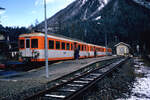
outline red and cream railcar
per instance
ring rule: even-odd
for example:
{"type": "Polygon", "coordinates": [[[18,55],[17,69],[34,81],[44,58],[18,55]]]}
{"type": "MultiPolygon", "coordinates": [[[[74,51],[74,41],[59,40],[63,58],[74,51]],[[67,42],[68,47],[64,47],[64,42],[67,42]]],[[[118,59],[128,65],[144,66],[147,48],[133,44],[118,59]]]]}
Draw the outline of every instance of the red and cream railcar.
{"type": "MultiPolygon", "coordinates": [[[[111,54],[111,49],[96,45],[86,43],[71,39],[58,36],[52,35],[48,35],[48,59],[49,61],[60,60],[74,59],[74,51],[76,47],[77,49],[78,47],[79,51],[80,58],[94,57],[96,53],[96,56],[104,56],[108,54],[108,53],[111,54]]],[[[20,61],[28,60],[33,61],[37,61],[42,62],[40,61],[45,61],[45,45],[45,35],[42,33],[32,33],[28,34],[23,34],[19,36],[19,50],[21,57],[20,56],[20,61]]]]}

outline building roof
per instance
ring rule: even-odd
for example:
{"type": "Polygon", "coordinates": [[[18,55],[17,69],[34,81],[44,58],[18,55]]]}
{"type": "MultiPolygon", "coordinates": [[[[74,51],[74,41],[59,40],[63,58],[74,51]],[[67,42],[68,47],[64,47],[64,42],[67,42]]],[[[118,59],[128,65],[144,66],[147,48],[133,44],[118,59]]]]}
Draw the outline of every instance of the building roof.
{"type": "Polygon", "coordinates": [[[123,42],[121,42],[117,44],[116,43],[115,47],[120,45],[124,45],[130,48],[131,48],[130,45],[123,42]]]}

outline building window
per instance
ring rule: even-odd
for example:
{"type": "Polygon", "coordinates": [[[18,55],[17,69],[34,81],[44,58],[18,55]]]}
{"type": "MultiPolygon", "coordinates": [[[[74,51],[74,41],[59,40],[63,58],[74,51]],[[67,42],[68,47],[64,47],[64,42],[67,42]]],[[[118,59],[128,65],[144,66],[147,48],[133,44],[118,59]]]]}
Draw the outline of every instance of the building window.
{"type": "Polygon", "coordinates": [[[38,39],[32,39],[31,42],[31,48],[38,48],[38,39]]]}
{"type": "Polygon", "coordinates": [[[54,49],[54,41],[53,40],[49,40],[49,49],[54,49]]]}
{"type": "Polygon", "coordinates": [[[24,47],[24,40],[20,40],[19,45],[22,50],[24,47]]]}
{"type": "Polygon", "coordinates": [[[62,42],[62,50],[65,50],[65,44],[66,43],[62,42]]]}
{"type": "Polygon", "coordinates": [[[56,49],[60,49],[60,42],[58,41],[56,41],[56,49]]]}

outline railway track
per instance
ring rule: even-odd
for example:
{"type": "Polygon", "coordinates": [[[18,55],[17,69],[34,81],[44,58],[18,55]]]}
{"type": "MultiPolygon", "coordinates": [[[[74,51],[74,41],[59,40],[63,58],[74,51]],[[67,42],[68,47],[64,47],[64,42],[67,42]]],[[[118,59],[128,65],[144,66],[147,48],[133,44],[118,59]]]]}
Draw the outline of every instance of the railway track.
{"type": "Polygon", "coordinates": [[[111,72],[127,60],[129,58],[117,58],[119,59],[112,60],[105,64],[100,67],[96,67],[95,69],[89,69],[87,72],[87,70],[84,72],[79,72],[74,74],[75,76],[69,80],[60,80],[63,82],[60,84],[58,84],[49,89],[45,91],[42,91],[36,94],[35,95],[25,99],[26,100],[71,100],[73,99],[78,95],[83,92],[90,87],[100,80],[105,76],[111,72]]]}

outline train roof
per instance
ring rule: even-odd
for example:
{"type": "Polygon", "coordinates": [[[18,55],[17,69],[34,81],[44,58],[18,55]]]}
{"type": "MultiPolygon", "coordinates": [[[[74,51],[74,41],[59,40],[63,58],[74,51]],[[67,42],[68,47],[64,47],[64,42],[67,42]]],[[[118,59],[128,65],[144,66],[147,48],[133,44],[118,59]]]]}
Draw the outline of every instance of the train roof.
{"type": "MultiPolygon", "coordinates": [[[[51,37],[57,39],[65,40],[73,42],[81,42],[87,44],[87,43],[77,39],[75,39],[61,35],[52,33],[47,35],[49,36],[47,37],[51,37]]],[[[43,36],[44,37],[45,36],[44,33],[30,33],[28,34],[22,34],[18,37],[25,37],[38,36],[43,36]]]]}
{"type": "MultiPolygon", "coordinates": [[[[88,45],[91,45],[97,47],[101,47],[106,48],[106,47],[93,44],[87,43],[83,41],[76,39],[75,39],[61,35],[52,33],[47,35],[49,36],[47,37],[51,37],[52,38],[64,40],[72,42],[76,42],[88,45]]],[[[25,37],[38,36],[43,36],[44,38],[45,34],[43,33],[25,33],[27,34],[22,34],[18,36],[21,37],[25,37]]]]}

